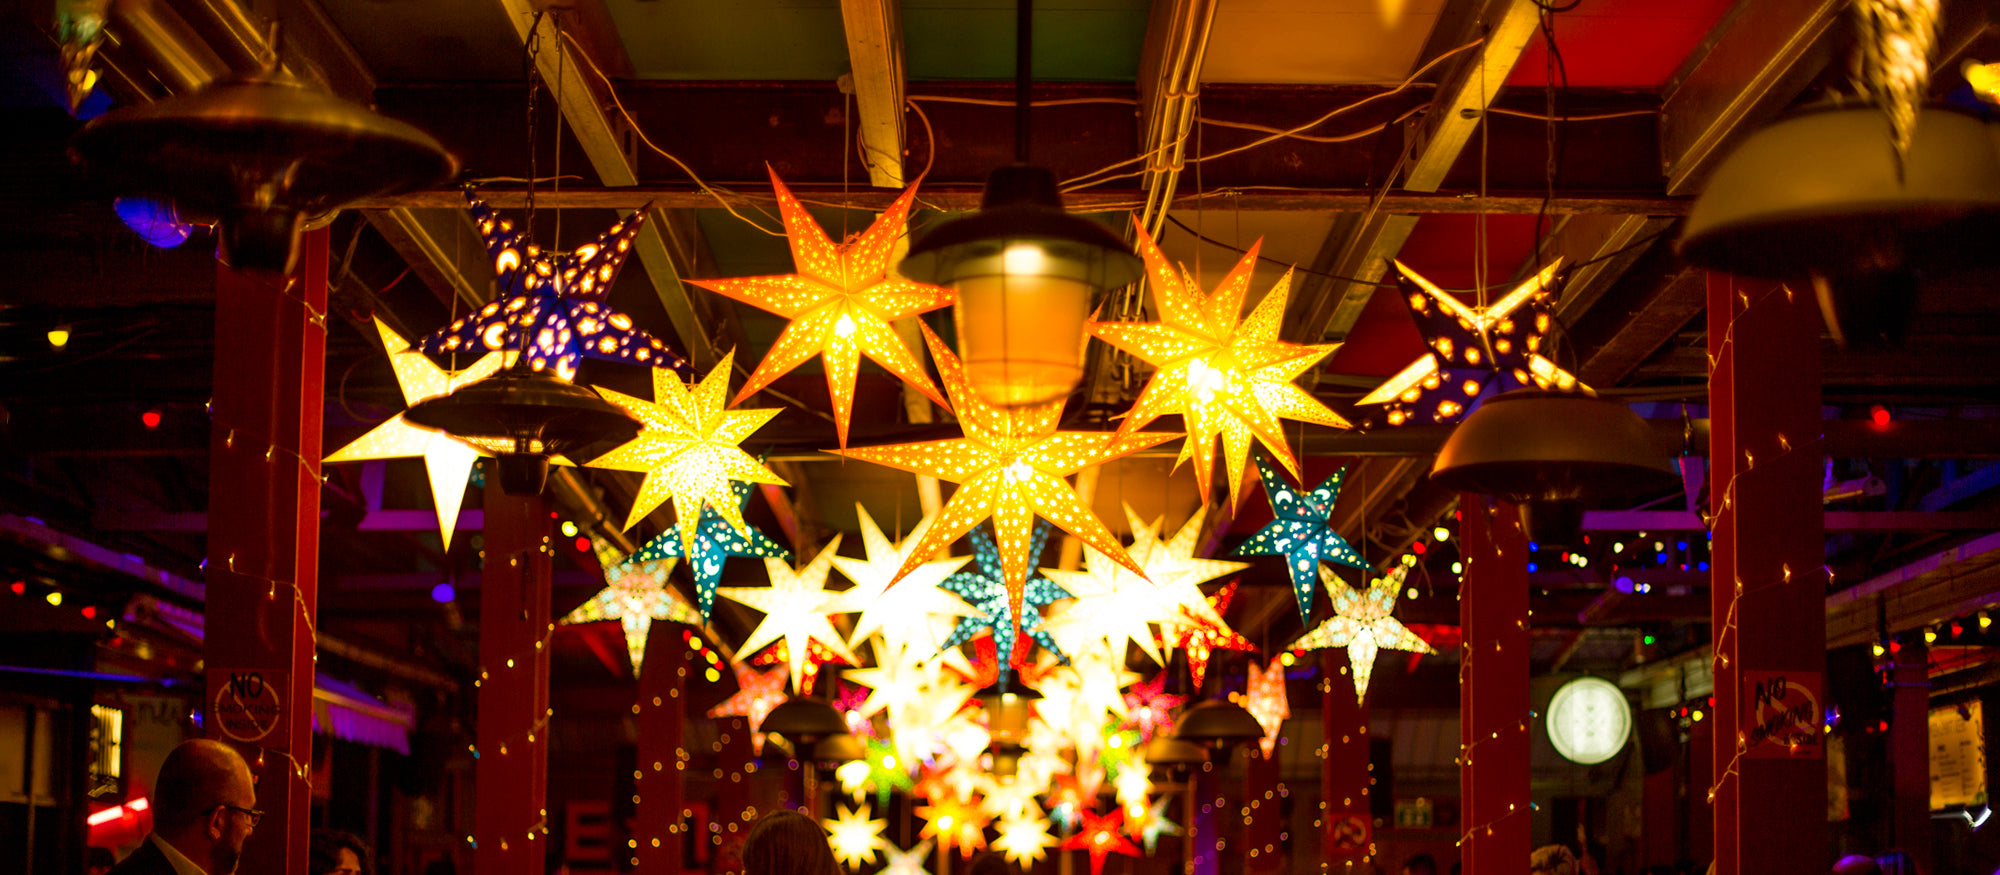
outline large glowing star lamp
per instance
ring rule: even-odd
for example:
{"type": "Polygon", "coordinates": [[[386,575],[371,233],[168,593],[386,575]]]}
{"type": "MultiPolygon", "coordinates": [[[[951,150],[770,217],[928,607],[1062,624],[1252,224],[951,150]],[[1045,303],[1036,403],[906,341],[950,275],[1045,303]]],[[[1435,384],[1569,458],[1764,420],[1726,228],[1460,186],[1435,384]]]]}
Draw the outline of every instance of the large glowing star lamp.
{"type": "MultiPolygon", "coordinates": [[[[717,506],[711,504],[703,507],[698,521],[691,523],[682,521],[645,544],[626,561],[643,562],[669,558],[686,557],[696,584],[697,606],[704,621],[709,616],[725,561],[731,557],[759,557],[792,562],[791,552],[756,528],[747,528],[740,531],[725,517],[717,506]],[[683,533],[690,530],[696,532],[690,549],[683,533]]],[[[739,519],[753,492],[751,483],[731,480],[729,484],[736,510],[735,518],[739,519]]]]}
{"type": "Polygon", "coordinates": [[[824,590],[840,540],[838,535],[802,569],[795,570],[786,562],[766,557],[765,562],[771,585],[764,587],[730,587],[717,590],[725,597],[765,613],[764,618],[741,645],[740,650],[752,653],[774,642],[782,641],[788,652],[788,660],[797,693],[809,694],[817,663],[809,651],[808,642],[817,643],[850,664],[859,662],[842,637],[831,625],[827,616],[837,594],[824,590]]]}
{"type": "Polygon", "coordinates": [[[954,315],[966,372],[974,391],[988,404],[1011,406],[1044,404],[1067,396],[1082,379],[1086,324],[1093,300],[1101,291],[1138,279],[1141,262],[1105,225],[1065,212],[1053,173],[1043,168],[1015,164],[994,170],[989,176],[978,213],[940,225],[914,244],[901,266],[902,273],[917,280],[949,286],[958,294],[954,315]]]}
{"type": "Polygon", "coordinates": [[[917,359],[893,330],[890,323],[949,305],[951,291],[889,274],[891,253],[902,233],[917,186],[908,187],[861,235],[846,244],[835,245],[773,171],[771,178],[798,273],[787,275],[689,281],[695,285],[771,312],[791,321],[735,397],[738,403],[816,355],[822,358],[840,446],[846,447],[859,357],[863,354],[942,406],[945,402],[917,359]]]}
{"type": "Polygon", "coordinates": [[[1294,649],[1346,648],[1357,701],[1364,701],[1377,652],[1383,648],[1418,653],[1433,653],[1432,648],[1391,615],[1409,569],[1399,564],[1385,577],[1375,579],[1367,590],[1357,590],[1346,585],[1324,567],[1321,572],[1333,600],[1335,616],[1310,631],[1293,645],[1294,649]]]}
{"type": "Polygon", "coordinates": [[[845,865],[856,868],[875,861],[882,850],[892,847],[883,835],[888,821],[870,818],[871,811],[864,805],[855,808],[839,807],[839,816],[821,821],[828,833],[829,842],[838,860],[845,865]]]}

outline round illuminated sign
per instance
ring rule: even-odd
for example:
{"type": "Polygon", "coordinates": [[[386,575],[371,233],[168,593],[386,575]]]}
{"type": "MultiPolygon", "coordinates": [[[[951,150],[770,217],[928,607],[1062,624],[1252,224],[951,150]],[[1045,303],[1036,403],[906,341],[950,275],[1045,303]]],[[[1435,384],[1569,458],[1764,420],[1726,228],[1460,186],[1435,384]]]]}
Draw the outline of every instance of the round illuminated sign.
{"type": "Polygon", "coordinates": [[[1604,762],[1622,750],[1630,735],[1633,722],[1630,705],[1624,694],[1617,686],[1603,679],[1585,676],[1575,679],[1558,689],[1548,707],[1546,726],[1550,740],[1561,755],[1572,762],[1588,765],[1604,762]]]}

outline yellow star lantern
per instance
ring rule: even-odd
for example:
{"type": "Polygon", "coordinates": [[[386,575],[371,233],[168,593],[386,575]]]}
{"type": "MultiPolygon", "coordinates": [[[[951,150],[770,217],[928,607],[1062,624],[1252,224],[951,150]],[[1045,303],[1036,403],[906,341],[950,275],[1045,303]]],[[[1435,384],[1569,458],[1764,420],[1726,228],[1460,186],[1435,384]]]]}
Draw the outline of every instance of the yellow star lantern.
{"type": "Polygon", "coordinates": [[[1268,665],[1261,668],[1254,660],[1248,667],[1248,679],[1242,705],[1267,732],[1261,742],[1263,753],[1269,757],[1274,751],[1284,719],[1290,716],[1284,666],[1279,659],[1274,658],[1268,665]]]}
{"type": "Polygon", "coordinates": [[[833,555],[837,550],[841,537],[837,536],[805,567],[795,571],[784,561],[772,558],[764,559],[771,585],[763,587],[724,587],[717,590],[720,595],[763,612],[766,616],[738,648],[740,653],[754,653],[775,641],[784,641],[795,692],[810,695],[810,681],[805,679],[810,643],[817,642],[852,665],[859,661],[828,620],[829,603],[838,595],[825,590],[833,555]]]}
{"type": "Polygon", "coordinates": [[[1190,275],[1168,262],[1144,228],[1135,229],[1160,323],[1098,322],[1090,327],[1095,336],[1157,368],[1122,424],[1119,433],[1125,436],[1166,414],[1180,414],[1188,431],[1179,459],[1190,460],[1205,503],[1210,493],[1214,444],[1220,438],[1232,507],[1238,506],[1253,438],[1297,476],[1298,465],[1282,432],[1281,417],[1343,429],[1352,425],[1292,381],[1335,350],[1338,344],[1304,345],[1278,340],[1292,275],[1289,270],[1245,319],[1241,314],[1262,240],[1252,246],[1212,293],[1204,295],[1190,275]]]}
{"type": "Polygon", "coordinates": [[[1378,649],[1389,649],[1429,654],[1435,650],[1391,615],[1409,568],[1398,564],[1387,576],[1374,579],[1368,590],[1357,590],[1346,585],[1325,566],[1320,567],[1321,576],[1333,598],[1334,615],[1293,644],[1295,650],[1345,647],[1348,654],[1357,700],[1364,700],[1378,649]]]}
{"type": "Polygon", "coordinates": [[[922,563],[898,583],[897,575],[909,553],[936,518],[927,514],[902,543],[891,542],[861,504],[855,504],[867,556],[866,560],[835,556],[832,560],[836,569],[856,585],[838,596],[836,611],[860,613],[848,642],[854,647],[871,635],[879,635],[886,651],[878,651],[878,665],[886,658],[918,647],[917,657],[927,657],[936,653],[958,617],[975,616],[976,610],[938,585],[973,557],[963,556],[922,563]]]}
{"type": "Polygon", "coordinates": [[[737,394],[738,403],[814,356],[822,356],[840,445],[846,447],[859,356],[863,354],[942,406],[945,402],[917,359],[890,327],[892,322],[949,305],[954,300],[951,290],[894,276],[889,271],[893,248],[901,235],[917,188],[914,184],[886,208],[870,227],[850,242],[835,245],[772,170],[772,182],[798,274],[689,281],[694,284],[792,320],[737,394]]]}
{"type": "Polygon", "coordinates": [[[1039,816],[1026,816],[1017,818],[1002,819],[998,824],[998,836],[992,841],[992,847],[1004,854],[1009,861],[1026,868],[1047,857],[1047,850],[1058,845],[1060,841],[1050,834],[1051,825],[1048,818],[1039,816]]]}
{"type": "Polygon", "coordinates": [[[931,797],[929,805],[916,808],[914,813],[926,821],[920,833],[920,838],[937,840],[940,850],[947,852],[956,847],[963,856],[969,857],[974,850],[983,849],[986,845],[984,830],[989,821],[980,807],[961,797],[946,795],[931,797]]]}
{"type": "Polygon", "coordinates": [[[588,463],[591,467],[640,472],[646,474],[624,526],[627,530],[668,499],[672,500],[685,555],[692,555],[703,505],[712,508],[740,534],[748,535],[748,528],[729,480],[789,485],[739,447],[740,443],[778,413],[779,409],[727,410],[724,403],[733,354],[726,355],[692,391],[668,370],[652,370],[654,401],[649,402],[603,388],[599,393],[641,421],[641,431],[631,441],[588,463]]]}
{"type": "Polygon", "coordinates": [[[627,562],[614,565],[606,570],[607,587],[575,609],[560,622],[564,624],[579,624],[617,619],[621,624],[635,678],[639,674],[651,624],[656,620],[674,621],[698,627],[702,625],[700,613],[677,591],[668,584],[668,574],[677,562],[672,559],[639,562],[627,562]]]}
{"type": "Polygon", "coordinates": [[[883,835],[887,820],[870,818],[871,811],[864,805],[851,809],[841,804],[837,817],[820,821],[828,832],[829,843],[837,859],[844,864],[856,868],[876,860],[880,852],[891,847],[883,835]]]}
{"type": "Polygon", "coordinates": [[[985,403],[972,391],[958,359],[927,327],[922,329],[948,394],[953,399],[964,437],[920,443],[840,450],[836,453],[960,484],[942,509],[937,522],[927,529],[897,573],[900,579],[989,516],[993,521],[1014,622],[1018,626],[1030,559],[1028,551],[1037,514],[1137,574],[1140,569],[1064,478],[1078,471],[1172,439],[1175,435],[1143,432],[1122,439],[1112,433],[1055,431],[1061,403],[1008,410],[985,403]]]}
{"type": "MultiPolygon", "coordinates": [[[[444,549],[449,549],[472,465],[486,453],[441,431],[414,425],[399,413],[324,459],[329,463],[396,458],[419,457],[424,458],[444,549]]],[[[500,353],[489,353],[462,371],[443,370],[378,319],[375,321],[407,408],[495,374],[503,363],[500,353]]]]}

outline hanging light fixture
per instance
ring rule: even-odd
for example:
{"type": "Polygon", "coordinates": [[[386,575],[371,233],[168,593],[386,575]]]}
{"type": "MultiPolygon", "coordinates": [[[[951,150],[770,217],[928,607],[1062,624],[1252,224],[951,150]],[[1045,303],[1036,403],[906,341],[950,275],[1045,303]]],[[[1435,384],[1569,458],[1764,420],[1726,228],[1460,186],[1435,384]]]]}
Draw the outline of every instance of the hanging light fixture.
{"type": "Polygon", "coordinates": [[[123,194],[167,198],[180,221],[218,224],[218,259],[234,269],[283,274],[295,264],[297,241],[306,218],[326,214],[358,199],[442,183],[457,172],[457,162],[436,140],[419,129],[318,90],[280,72],[269,70],[220,79],[194,92],[109,112],[85,125],[71,140],[71,156],[123,194]]]}
{"type": "Polygon", "coordinates": [[[1242,706],[1223,700],[1208,700],[1190,707],[1180,717],[1176,725],[1175,738],[1199,745],[1212,751],[1212,761],[1226,764],[1235,746],[1262,739],[1266,734],[1263,726],[1242,706]]]}
{"type": "Polygon", "coordinates": [[[959,297],[954,310],[960,356],[973,389],[989,404],[1011,407],[1049,403],[1070,394],[1081,380],[1087,335],[1083,332],[1095,297],[1104,290],[1138,279],[1143,265],[1130,247],[1102,224],[1065,212],[1053,173],[1029,164],[1032,0],[1017,3],[1016,164],[999,168],[989,175],[978,213],[942,224],[914,244],[898,269],[910,279],[952,287],[959,297]]]}
{"type": "Polygon", "coordinates": [[[1187,768],[1200,765],[1210,760],[1207,751],[1200,745],[1187,739],[1158,735],[1145,745],[1143,752],[1144,760],[1152,766],[1172,769],[1187,768]]]}
{"type": "Polygon", "coordinates": [[[1834,338],[1842,344],[1898,341],[1919,287],[1939,274],[2000,264],[2000,249],[1990,243],[2000,231],[2000,154],[1996,154],[1994,126],[1955,108],[1922,106],[1939,14],[1936,0],[1889,4],[1876,0],[1856,0],[1856,64],[1863,100],[1823,103],[1797,112],[1753,134],[1720,164],[1688,216],[1678,251],[1693,264],[1730,273],[1793,282],[1813,289],[1834,338]]]}
{"type": "Polygon", "coordinates": [[[1496,396],[1468,416],[1451,434],[1440,451],[1430,476],[1433,482],[1450,489],[1496,495],[1518,503],[1521,520],[1530,540],[1545,544],[1576,545],[1580,534],[1584,503],[1678,487],[1681,480],[1665,457],[1654,448],[1651,428],[1623,403],[1570,393],[1521,390],[1496,396]]]}
{"type": "Polygon", "coordinates": [[[811,745],[809,760],[821,765],[836,765],[863,760],[866,756],[866,747],[862,741],[849,732],[845,731],[823,738],[811,745]]]}
{"type": "Polygon", "coordinates": [[[997,684],[978,693],[975,697],[987,715],[994,774],[1004,776],[1015,774],[1029,733],[1029,724],[1034,712],[1034,702],[1042,698],[1040,694],[1025,687],[1016,693],[997,684]]]}
{"type": "Polygon", "coordinates": [[[849,733],[846,722],[831,704],[822,699],[800,696],[789,699],[772,709],[761,724],[761,731],[780,735],[792,742],[797,750],[805,753],[813,745],[835,736],[849,733]]]}
{"type": "Polygon", "coordinates": [[[537,371],[519,363],[488,378],[410,407],[403,416],[411,423],[445,432],[496,454],[503,491],[516,495],[538,495],[545,485],[550,457],[565,454],[597,441],[623,443],[638,434],[639,423],[617,406],[610,404],[589,388],[564,381],[547,371],[537,371]]]}

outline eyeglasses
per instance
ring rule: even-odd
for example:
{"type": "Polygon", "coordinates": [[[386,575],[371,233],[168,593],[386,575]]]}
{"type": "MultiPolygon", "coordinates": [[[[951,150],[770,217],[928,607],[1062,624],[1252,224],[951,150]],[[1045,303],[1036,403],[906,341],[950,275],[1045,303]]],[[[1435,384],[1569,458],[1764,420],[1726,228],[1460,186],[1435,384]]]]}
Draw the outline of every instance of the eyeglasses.
{"type": "Polygon", "coordinates": [[[217,807],[222,809],[226,809],[244,814],[248,816],[253,829],[259,824],[265,813],[261,810],[236,806],[227,804],[222,804],[217,807]]]}

